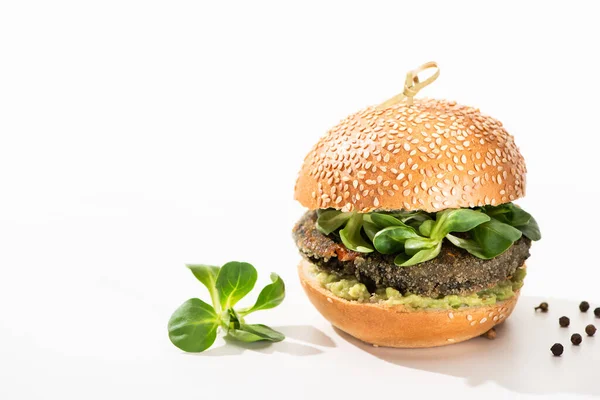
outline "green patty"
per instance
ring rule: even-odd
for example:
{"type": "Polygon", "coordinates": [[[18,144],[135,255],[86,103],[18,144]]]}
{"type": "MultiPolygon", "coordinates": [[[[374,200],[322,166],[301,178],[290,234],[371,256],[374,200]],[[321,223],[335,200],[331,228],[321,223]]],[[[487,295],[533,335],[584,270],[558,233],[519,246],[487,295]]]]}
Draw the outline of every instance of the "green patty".
{"type": "Polygon", "coordinates": [[[510,279],[501,282],[490,288],[468,295],[448,295],[437,298],[408,294],[402,295],[399,291],[393,288],[378,287],[374,293],[370,293],[366,286],[351,276],[342,276],[319,269],[313,265],[311,272],[322,286],[330,291],[336,296],[352,301],[357,301],[363,303],[384,303],[388,305],[402,305],[416,309],[454,309],[462,307],[493,305],[500,301],[506,300],[515,296],[515,291],[522,287],[526,272],[525,268],[519,268],[510,279]]]}
{"type": "Polygon", "coordinates": [[[431,260],[409,267],[399,267],[394,264],[394,255],[384,255],[377,252],[366,254],[348,251],[342,243],[337,242],[334,235],[325,236],[315,226],[317,216],[314,211],[309,211],[302,217],[293,230],[293,235],[300,252],[310,263],[314,264],[321,270],[328,271],[339,276],[350,276],[366,286],[369,291],[373,293],[379,288],[394,288],[403,294],[410,293],[433,298],[437,298],[448,295],[467,296],[498,284],[510,278],[524,263],[529,256],[530,240],[524,236],[500,256],[487,260],[478,258],[445,240],[439,255],[431,260]]]}

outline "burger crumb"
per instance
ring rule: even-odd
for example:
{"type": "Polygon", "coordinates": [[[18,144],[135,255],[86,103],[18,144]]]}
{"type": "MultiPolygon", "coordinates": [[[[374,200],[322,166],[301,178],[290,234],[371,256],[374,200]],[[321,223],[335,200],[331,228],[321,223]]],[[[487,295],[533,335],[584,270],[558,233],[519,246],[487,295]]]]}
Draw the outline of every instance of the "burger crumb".
{"type": "Polygon", "coordinates": [[[494,340],[495,339],[497,335],[495,330],[496,329],[492,328],[482,335],[483,336],[488,339],[490,340],[494,340]]]}

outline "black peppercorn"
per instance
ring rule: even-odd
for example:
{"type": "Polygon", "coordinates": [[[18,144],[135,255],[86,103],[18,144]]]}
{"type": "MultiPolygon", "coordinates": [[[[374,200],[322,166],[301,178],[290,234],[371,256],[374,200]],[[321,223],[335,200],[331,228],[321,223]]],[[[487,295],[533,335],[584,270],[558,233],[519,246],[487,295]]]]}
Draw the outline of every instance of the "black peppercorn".
{"type": "Polygon", "coordinates": [[[588,336],[594,336],[597,330],[595,326],[591,324],[586,326],[585,331],[588,336]]]}
{"type": "Polygon", "coordinates": [[[487,332],[482,335],[483,336],[490,340],[494,340],[496,337],[496,332],[494,328],[489,329],[487,332]]]}
{"type": "Polygon", "coordinates": [[[595,309],[594,308],[594,313],[596,317],[600,318],[600,307],[599,307],[595,309]]]}
{"type": "Polygon", "coordinates": [[[582,337],[580,334],[576,333],[571,336],[571,340],[572,344],[578,346],[582,341],[582,337]]]}
{"type": "Polygon", "coordinates": [[[583,312],[587,312],[589,310],[590,306],[588,302],[586,301],[582,301],[579,306],[580,311],[583,312]]]}
{"type": "Polygon", "coordinates": [[[570,323],[570,319],[568,317],[564,316],[559,318],[559,323],[561,327],[568,327],[570,323]]]}
{"type": "Polygon", "coordinates": [[[537,312],[538,309],[542,311],[543,312],[547,312],[549,307],[547,302],[541,302],[539,306],[534,308],[537,312]]]}
{"type": "Polygon", "coordinates": [[[555,343],[551,348],[551,352],[552,352],[554,356],[561,356],[564,350],[564,349],[563,345],[559,343],[555,343]]]}

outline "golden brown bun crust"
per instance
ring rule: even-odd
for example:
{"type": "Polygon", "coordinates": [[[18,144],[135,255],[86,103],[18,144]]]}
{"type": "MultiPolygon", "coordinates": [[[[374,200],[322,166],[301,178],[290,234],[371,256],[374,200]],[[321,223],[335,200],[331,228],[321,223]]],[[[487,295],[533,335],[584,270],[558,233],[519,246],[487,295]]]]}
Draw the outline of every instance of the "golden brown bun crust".
{"type": "Polygon", "coordinates": [[[348,211],[369,212],[375,210],[422,210],[433,212],[448,208],[459,208],[503,204],[524,196],[526,167],[523,159],[511,136],[497,120],[483,115],[477,109],[442,100],[426,99],[415,99],[412,106],[400,103],[383,110],[371,107],[349,116],[326,133],[313,148],[304,161],[295,188],[295,198],[308,209],[334,208],[348,211]]]}
{"type": "Polygon", "coordinates": [[[517,302],[519,291],[513,298],[490,306],[461,308],[457,310],[425,310],[413,311],[401,305],[393,306],[353,302],[335,296],[329,291],[321,286],[309,272],[310,264],[306,261],[301,261],[298,270],[302,285],[311,302],[323,316],[337,328],[365,342],[380,346],[406,348],[435,347],[461,342],[481,335],[496,325],[504,321],[512,312],[517,302]]]}

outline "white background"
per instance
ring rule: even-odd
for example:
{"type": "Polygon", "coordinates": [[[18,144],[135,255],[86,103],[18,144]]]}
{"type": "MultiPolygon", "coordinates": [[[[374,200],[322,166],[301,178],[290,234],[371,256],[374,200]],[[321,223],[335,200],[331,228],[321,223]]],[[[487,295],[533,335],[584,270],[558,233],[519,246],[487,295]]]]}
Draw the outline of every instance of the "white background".
{"type": "Polygon", "coordinates": [[[486,2],[342,2],[286,2],[106,1],[3,1],[0,10],[0,399],[52,398],[69,399],[124,398],[165,399],[224,398],[336,398],[419,397],[503,398],[552,393],[564,397],[600,395],[597,383],[600,346],[587,338],[579,350],[567,345],[569,335],[594,319],[579,314],[575,306],[584,298],[600,306],[598,261],[599,135],[598,13],[591,2],[486,2]],[[293,201],[293,184],[305,154],[326,130],[347,115],[369,104],[376,104],[401,91],[405,72],[431,59],[440,63],[441,77],[420,95],[453,99],[479,108],[504,122],[524,154],[529,167],[527,197],[519,203],[539,220],[544,238],[533,246],[522,303],[493,343],[480,339],[442,349],[415,351],[372,349],[336,332],[313,309],[301,291],[294,269],[299,258],[289,231],[304,209],[293,201]],[[279,309],[254,315],[249,320],[279,327],[290,339],[272,346],[227,347],[220,341],[203,355],[185,355],[169,343],[165,326],[171,313],[184,299],[207,295],[183,265],[188,262],[221,264],[230,260],[248,260],[259,269],[259,286],[268,282],[268,272],[277,271],[286,281],[288,298],[279,309]],[[550,299],[552,313],[534,316],[531,307],[539,298],[550,299]],[[551,358],[548,348],[557,340],[566,345],[562,359],[551,358]],[[573,317],[572,329],[560,331],[555,320],[564,313],[573,317]]]}

